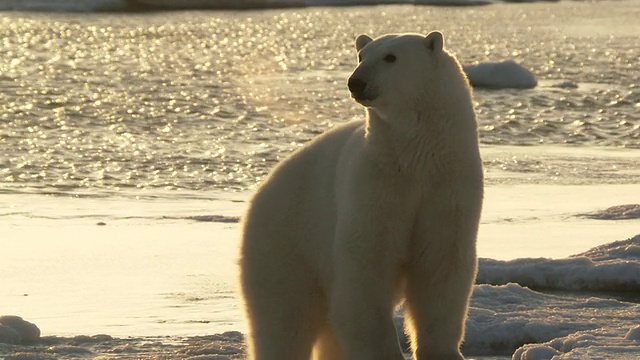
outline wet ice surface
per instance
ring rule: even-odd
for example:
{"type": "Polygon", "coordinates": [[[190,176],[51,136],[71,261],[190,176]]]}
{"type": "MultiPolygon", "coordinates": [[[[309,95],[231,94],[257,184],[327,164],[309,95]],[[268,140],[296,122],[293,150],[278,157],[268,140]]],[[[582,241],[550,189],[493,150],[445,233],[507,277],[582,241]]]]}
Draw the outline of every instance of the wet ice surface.
{"type": "MultiPolygon", "coordinates": [[[[219,345],[215,337],[192,337],[227,331],[246,331],[235,288],[235,257],[238,241],[238,218],[250,194],[237,195],[185,193],[186,200],[161,198],[73,198],[56,196],[38,200],[41,195],[13,195],[27,202],[28,210],[3,215],[3,236],[14,241],[10,252],[0,251],[0,277],[4,279],[0,300],[7,308],[40,326],[45,337],[52,334],[68,336],[53,346],[46,341],[35,347],[0,346],[0,354],[13,354],[17,351],[38,352],[38,356],[73,357],[56,346],[79,346],[85,349],[65,348],[76,356],[83,351],[87,357],[109,354],[122,358],[185,357],[204,347],[230,346],[240,353],[215,356],[243,357],[244,345],[239,336],[219,345]],[[75,344],[74,335],[109,334],[117,340],[75,344]],[[56,216],[40,217],[51,212],[46,204],[60,211],[56,216]]],[[[549,341],[583,334],[592,339],[590,349],[577,349],[620,355],[622,350],[606,349],[607,341],[615,341],[618,347],[630,350],[631,343],[623,338],[640,320],[637,301],[640,238],[611,242],[609,236],[614,233],[627,234],[637,230],[637,220],[594,220],[575,216],[590,208],[596,209],[632,195],[633,185],[590,186],[520,185],[500,185],[487,188],[487,202],[480,237],[480,275],[471,309],[465,353],[472,357],[509,355],[524,343],[549,341]],[[603,192],[589,204],[571,202],[596,188],[603,192]],[[573,256],[561,255],[594,242],[601,245],[573,256]],[[502,237],[508,239],[506,243],[495,242],[502,237]],[[535,259],[515,259],[533,255],[535,259]],[[553,254],[554,259],[538,257],[553,254]],[[487,258],[508,258],[498,261],[487,258]]]]}
{"type": "MultiPolygon", "coordinates": [[[[585,271],[582,278],[608,285],[595,288],[601,292],[581,292],[575,286],[568,286],[566,290],[573,290],[559,295],[535,291],[514,282],[498,285],[479,284],[475,286],[471,304],[463,352],[470,358],[487,356],[496,357],[513,355],[513,359],[549,359],[553,356],[563,359],[576,359],[586,356],[590,358],[601,356],[606,358],[633,359],[637,355],[640,337],[640,308],[637,283],[631,288],[626,284],[620,284],[615,277],[602,277],[597,273],[585,271]],[[616,298],[616,291],[630,291],[637,296],[623,300],[616,298]]],[[[118,339],[107,336],[80,336],[68,338],[45,337],[32,346],[0,345],[0,355],[8,355],[7,359],[37,359],[91,357],[101,355],[116,356],[120,358],[197,358],[204,355],[217,359],[230,359],[243,358],[245,350],[242,333],[228,332],[223,334],[185,338],[173,337],[155,337],[118,339]],[[25,352],[30,357],[18,357],[17,352],[25,352]]],[[[556,266],[557,260],[547,260],[548,274],[557,279],[566,279],[572,277],[574,272],[583,272],[582,262],[570,263],[571,258],[581,258],[606,265],[606,261],[622,263],[626,266],[611,268],[607,270],[623,277],[640,268],[640,235],[634,238],[604,245],[572,257],[562,266],[556,266]]],[[[518,273],[519,269],[503,264],[500,274],[518,273]]],[[[479,276],[478,283],[501,281],[487,280],[491,275],[479,276]]],[[[480,274],[488,272],[486,261],[480,262],[480,274]]],[[[548,288],[547,283],[537,283],[530,287],[548,288]]],[[[399,316],[396,322],[401,329],[402,320],[399,316]]],[[[406,339],[402,336],[401,341],[406,350],[406,339]]]]}

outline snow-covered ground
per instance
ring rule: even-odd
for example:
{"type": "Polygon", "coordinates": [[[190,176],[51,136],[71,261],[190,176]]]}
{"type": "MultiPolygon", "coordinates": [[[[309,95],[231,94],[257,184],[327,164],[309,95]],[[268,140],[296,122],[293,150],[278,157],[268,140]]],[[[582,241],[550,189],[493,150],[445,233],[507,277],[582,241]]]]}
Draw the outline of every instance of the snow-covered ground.
{"type": "MultiPolygon", "coordinates": [[[[585,252],[565,259],[516,259],[509,261],[497,261],[483,258],[480,262],[478,282],[473,292],[463,352],[468,356],[512,356],[513,360],[540,359],[637,359],[640,353],[640,234],[630,239],[608,243],[585,252]],[[543,293],[532,289],[546,289],[543,293]],[[534,268],[525,264],[535,264],[534,268]]],[[[396,316],[397,328],[402,329],[402,308],[396,316]]],[[[406,338],[402,340],[406,347],[406,338]]]]}
{"type": "MultiPolygon", "coordinates": [[[[499,286],[477,285],[473,295],[464,348],[464,352],[469,355],[513,355],[513,359],[552,359],[568,359],[621,358],[636,359],[640,352],[640,305],[609,298],[605,295],[593,296],[583,293],[568,293],[557,295],[537,292],[514,283],[499,286]]],[[[640,237],[635,237],[635,245],[640,244],[640,237]]],[[[635,263],[638,267],[640,258],[636,257],[635,263]]]]}

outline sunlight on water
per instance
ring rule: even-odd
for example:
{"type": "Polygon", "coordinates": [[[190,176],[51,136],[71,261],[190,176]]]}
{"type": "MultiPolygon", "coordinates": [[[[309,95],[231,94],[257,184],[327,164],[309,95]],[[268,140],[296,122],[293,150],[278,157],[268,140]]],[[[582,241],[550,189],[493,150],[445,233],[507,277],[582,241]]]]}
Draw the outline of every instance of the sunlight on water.
{"type": "MultiPolygon", "coordinates": [[[[535,6],[524,8],[444,8],[400,6],[349,8],[314,8],[279,11],[157,13],[153,14],[37,14],[5,13],[0,21],[0,52],[5,54],[0,62],[0,143],[5,151],[0,156],[0,180],[10,192],[26,188],[64,191],[85,188],[114,190],[143,188],[170,189],[247,189],[259,182],[277,162],[306,141],[339,123],[363,116],[363,110],[348,97],[345,81],[356,62],[352,39],[361,32],[377,35],[390,31],[426,32],[435,28],[445,32],[449,47],[465,63],[513,58],[532,70],[540,78],[540,86],[533,90],[476,91],[476,100],[482,144],[496,145],[566,144],[640,147],[640,94],[639,51],[633,29],[610,36],[607,31],[569,32],[540,22],[558,11],[574,13],[572,6],[535,6]]],[[[568,20],[577,24],[599,16],[591,7],[568,20]]],[[[490,168],[504,159],[489,159],[484,166],[490,168]]],[[[604,20],[597,23],[604,27],[611,25],[604,20]]]]}

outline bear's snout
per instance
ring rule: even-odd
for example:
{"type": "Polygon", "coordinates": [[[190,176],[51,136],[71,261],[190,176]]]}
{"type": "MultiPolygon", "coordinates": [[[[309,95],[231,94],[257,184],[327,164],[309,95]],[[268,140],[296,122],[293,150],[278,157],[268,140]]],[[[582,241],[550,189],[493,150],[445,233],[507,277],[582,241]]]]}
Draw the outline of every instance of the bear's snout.
{"type": "Polygon", "coordinates": [[[348,80],[348,87],[353,96],[357,99],[362,98],[363,93],[367,85],[368,84],[364,81],[356,77],[351,76],[348,80]]]}
{"type": "Polygon", "coordinates": [[[366,87],[367,83],[358,78],[350,77],[348,81],[348,86],[349,90],[353,93],[359,93],[363,92],[366,87]]]}

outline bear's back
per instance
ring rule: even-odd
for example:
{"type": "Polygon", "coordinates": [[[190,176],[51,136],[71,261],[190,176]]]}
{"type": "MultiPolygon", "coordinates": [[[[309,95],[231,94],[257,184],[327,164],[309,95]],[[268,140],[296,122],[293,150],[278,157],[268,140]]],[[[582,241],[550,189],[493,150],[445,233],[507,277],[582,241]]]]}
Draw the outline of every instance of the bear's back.
{"type": "Polygon", "coordinates": [[[336,168],[343,149],[349,141],[364,141],[364,121],[360,120],[340,125],[328,131],[309,142],[275,167],[256,193],[244,218],[244,236],[249,241],[260,239],[270,239],[270,243],[252,246],[277,247],[282,244],[282,251],[286,251],[294,241],[303,241],[315,244],[306,248],[310,253],[325,251],[323,239],[332,238],[335,226],[336,210],[335,188],[336,168]]]}

